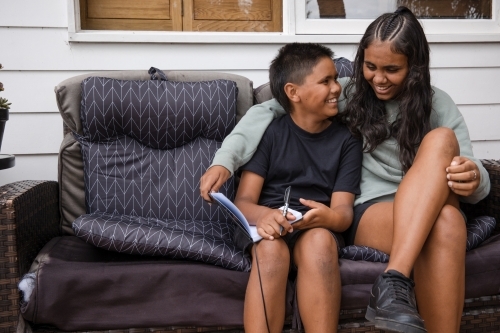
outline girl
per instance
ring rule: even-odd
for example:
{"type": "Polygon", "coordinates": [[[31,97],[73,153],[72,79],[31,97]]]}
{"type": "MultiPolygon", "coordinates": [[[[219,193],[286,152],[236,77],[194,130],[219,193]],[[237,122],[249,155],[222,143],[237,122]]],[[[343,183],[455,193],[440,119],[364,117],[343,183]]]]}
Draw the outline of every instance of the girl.
{"type": "MultiPolygon", "coordinates": [[[[360,195],[356,197],[353,223],[344,235],[346,245],[352,244],[369,246],[391,254],[386,271],[380,275],[374,284],[366,316],[378,328],[402,332],[458,332],[464,302],[466,229],[464,218],[459,207],[459,201],[474,203],[487,196],[490,187],[488,175],[479,160],[474,158],[466,124],[455,104],[447,94],[430,84],[429,47],[422,27],[411,11],[405,7],[399,7],[396,12],[382,15],[370,24],[360,42],[354,64],[354,78],[340,79],[345,99],[339,102],[340,117],[347,125],[353,134],[363,139],[364,152],[360,195]],[[412,273],[415,283],[409,278],[412,273]]],[[[274,100],[252,107],[238,124],[216,155],[213,164],[200,181],[201,194],[208,201],[208,191],[217,191],[220,186],[236,169],[247,161],[255,150],[263,132],[273,118],[284,114],[284,109],[274,100]]]]}

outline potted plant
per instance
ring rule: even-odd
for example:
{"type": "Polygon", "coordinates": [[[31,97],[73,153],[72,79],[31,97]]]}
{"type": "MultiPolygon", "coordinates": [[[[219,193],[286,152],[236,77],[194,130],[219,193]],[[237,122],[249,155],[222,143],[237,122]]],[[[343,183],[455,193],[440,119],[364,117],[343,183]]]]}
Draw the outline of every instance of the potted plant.
{"type": "MultiPolygon", "coordinates": [[[[9,119],[9,110],[11,103],[10,104],[6,98],[0,97],[0,150],[1,152],[1,147],[5,126],[6,121],[9,119]]],[[[3,83],[0,82],[0,91],[4,91],[3,83]]],[[[0,63],[0,69],[4,68],[3,67],[0,63]]]]}

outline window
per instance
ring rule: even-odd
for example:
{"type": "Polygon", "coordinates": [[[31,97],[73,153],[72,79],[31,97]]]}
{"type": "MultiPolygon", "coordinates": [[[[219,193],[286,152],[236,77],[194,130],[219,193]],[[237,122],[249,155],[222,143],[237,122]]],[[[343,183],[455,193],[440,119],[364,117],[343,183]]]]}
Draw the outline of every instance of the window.
{"type": "Polygon", "coordinates": [[[127,30],[142,31],[146,30],[153,31],[212,31],[235,32],[277,32],[282,31],[282,0],[150,0],[146,1],[128,0],[79,0],[81,30],[127,30]]]}
{"type": "Polygon", "coordinates": [[[307,0],[310,8],[306,14],[308,18],[334,19],[343,18],[366,18],[371,19],[375,18],[382,13],[394,11],[400,4],[411,9],[418,18],[432,19],[491,19],[492,15],[492,0],[486,0],[391,0],[387,1],[383,0],[374,1],[336,0],[316,0],[317,6],[314,0],[307,0]]]}
{"type": "Polygon", "coordinates": [[[350,44],[357,43],[371,21],[381,13],[393,11],[399,4],[406,4],[420,17],[429,42],[500,42],[500,0],[148,0],[144,1],[130,0],[68,0],[68,30],[70,42],[200,43],[283,43],[294,42],[343,43],[350,44]]]}
{"type": "Polygon", "coordinates": [[[440,34],[499,34],[500,30],[498,11],[500,4],[500,0],[369,0],[295,0],[296,10],[296,34],[362,34],[370,22],[382,13],[394,11],[400,4],[408,7],[420,18],[427,35],[440,34]]]}

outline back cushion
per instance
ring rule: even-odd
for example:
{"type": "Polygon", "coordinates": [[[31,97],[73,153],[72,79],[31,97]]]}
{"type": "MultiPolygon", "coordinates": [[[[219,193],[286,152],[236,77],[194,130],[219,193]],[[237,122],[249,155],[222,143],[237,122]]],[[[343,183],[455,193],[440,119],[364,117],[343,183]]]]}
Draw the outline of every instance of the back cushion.
{"type": "MultiPolygon", "coordinates": [[[[96,77],[91,77],[82,81],[82,94],[81,117],[83,136],[75,134],[82,147],[84,167],[86,213],[97,212],[138,216],[150,218],[209,221],[215,219],[222,220],[226,219],[216,207],[205,204],[199,194],[199,179],[209,166],[213,156],[224,138],[235,125],[237,89],[235,82],[224,80],[197,82],[145,81],[122,80],[96,77]]],[[[230,197],[234,197],[234,186],[231,180],[220,190],[230,197]]]]}
{"type": "MultiPolygon", "coordinates": [[[[111,71],[85,74],[69,78],[61,82],[55,87],[56,99],[58,107],[64,123],[65,131],[65,136],[60,148],[59,161],[59,170],[58,174],[60,199],[61,225],[64,234],[74,234],[72,227],[74,220],[86,212],[85,205],[85,190],[82,153],[80,143],[74,139],[73,132],[83,136],[80,111],[82,95],[82,80],[93,76],[106,77],[121,80],[149,80],[150,76],[147,71],[141,71],[111,71]]],[[[236,120],[240,119],[253,104],[253,82],[246,77],[229,73],[206,71],[166,71],[165,72],[169,80],[187,82],[208,81],[222,79],[236,82],[238,87],[237,108],[236,120]]]]}

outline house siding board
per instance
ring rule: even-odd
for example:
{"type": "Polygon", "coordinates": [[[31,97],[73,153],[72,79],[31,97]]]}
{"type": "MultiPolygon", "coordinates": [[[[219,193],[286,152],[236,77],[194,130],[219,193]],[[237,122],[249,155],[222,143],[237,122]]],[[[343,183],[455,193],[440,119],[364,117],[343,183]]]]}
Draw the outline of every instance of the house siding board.
{"type": "Polygon", "coordinates": [[[67,0],[50,0],[46,1],[34,0],[0,0],[0,26],[7,27],[68,27],[68,19],[67,0]]]}
{"type": "Polygon", "coordinates": [[[435,68],[431,69],[432,84],[448,93],[457,104],[468,104],[472,105],[479,104],[491,104],[500,103],[500,87],[498,84],[498,79],[500,76],[500,67],[468,68],[466,63],[463,68],[435,68]]]}
{"type": "MultiPolygon", "coordinates": [[[[180,70],[186,69],[195,70],[221,70],[225,71],[247,69],[267,70],[270,62],[277,53],[278,48],[284,44],[183,44],[139,43],[69,43],[67,29],[63,28],[58,29],[54,28],[43,29],[37,28],[0,28],[0,39],[4,45],[9,45],[9,51],[2,55],[2,62],[6,70],[44,70],[97,71],[101,70],[146,69],[152,66],[180,70]],[[31,43],[19,43],[24,40],[31,43]]],[[[352,58],[355,50],[355,45],[344,44],[334,46],[330,45],[338,56],[352,58]]]]}
{"type": "Polygon", "coordinates": [[[63,139],[63,123],[59,113],[54,112],[52,113],[11,113],[5,128],[4,138],[2,143],[1,152],[18,155],[54,154],[58,153],[60,145],[63,139]]]}
{"type": "Polygon", "coordinates": [[[454,67],[459,68],[465,67],[469,68],[494,67],[500,67],[500,42],[492,43],[435,43],[431,44],[431,68],[450,68],[454,67]]]}
{"type": "Polygon", "coordinates": [[[500,159],[500,137],[499,133],[500,115],[500,104],[486,104],[482,105],[477,104],[473,105],[457,105],[462,114],[468,126],[471,140],[480,141],[486,140],[487,141],[496,141],[498,146],[497,149],[498,155],[495,159],[500,159]]]}
{"type": "MultiPolygon", "coordinates": [[[[70,77],[84,74],[88,71],[33,70],[9,70],[6,68],[0,72],[0,80],[4,85],[7,91],[0,93],[6,96],[12,104],[11,114],[18,113],[51,112],[58,113],[57,105],[54,93],[54,87],[62,81],[70,77]],[[29,91],[29,98],[26,97],[29,91]]],[[[4,67],[12,65],[4,62],[4,67]]]]}
{"type": "Polygon", "coordinates": [[[52,180],[57,181],[58,159],[57,154],[49,154],[43,155],[37,154],[35,155],[16,155],[15,166],[9,169],[1,170],[0,185],[1,186],[12,182],[24,180],[52,180]]]}
{"type": "Polygon", "coordinates": [[[472,144],[474,155],[475,156],[482,159],[491,159],[498,160],[500,155],[499,144],[500,146],[500,140],[493,140],[491,141],[472,141],[472,144]]]}
{"type": "MultiPolygon", "coordinates": [[[[0,95],[10,99],[13,104],[2,146],[2,153],[16,154],[16,167],[1,171],[0,184],[25,179],[57,179],[57,154],[62,137],[62,121],[58,114],[53,87],[66,78],[90,72],[113,70],[147,70],[150,66],[176,70],[204,70],[223,71],[243,75],[253,80],[256,87],[268,81],[267,69],[281,44],[184,44],[136,43],[68,43],[66,0],[53,0],[43,3],[33,0],[14,1],[0,0],[2,15],[0,22],[0,39],[5,47],[1,61],[5,68],[0,73],[0,80],[7,90],[0,95]],[[17,14],[30,6],[34,9],[23,15],[17,14]],[[50,10],[51,15],[36,15],[50,10]]],[[[469,127],[475,155],[480,158],[500,159],[500,131],[495,127],[500,121],[500,87],[497,83],[500,76],[500,43],[433,43],[431,47],[431,65],[433,84],[448,92],[457,103],[469,127]]],[[[356,44],[328,44],[339,55],[353,60],[356,44]]]]}

